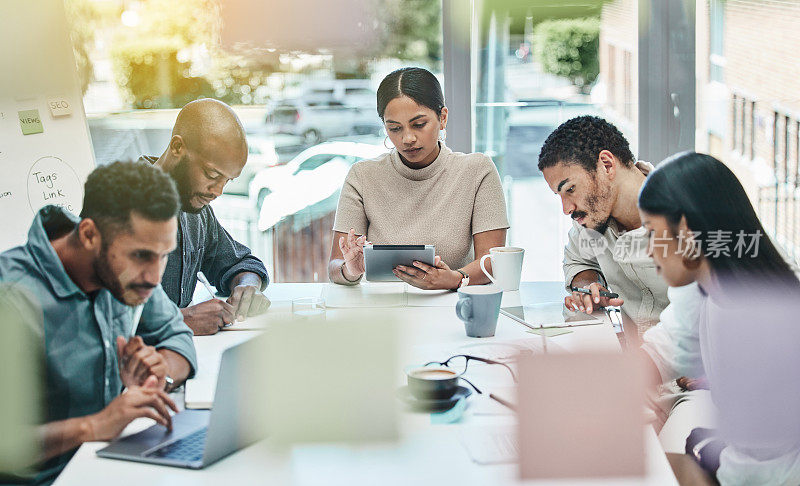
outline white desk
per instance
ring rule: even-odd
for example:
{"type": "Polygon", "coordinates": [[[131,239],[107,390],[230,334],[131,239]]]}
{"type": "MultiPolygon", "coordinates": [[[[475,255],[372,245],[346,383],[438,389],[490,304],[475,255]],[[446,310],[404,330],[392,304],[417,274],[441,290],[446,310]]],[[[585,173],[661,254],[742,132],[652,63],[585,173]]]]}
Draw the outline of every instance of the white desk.
{"type": "MultiPolygon", "coordinates": [[[[461,422],[447,425],[432,424],[428,414],[404,414],[401,423],[401,439],[395,443],[356,446],[348,445],[319,445],[296,447],[289,452],[279,453],[270,449],[265,441],[238,452],[200,471],[196,471],[99,458],[94,453],[106,443],[87,443],[81,447],[56,482],[56,486],[105,484],[186,485],[252,484],[342,485],[375,484],[389,485],[430,484],[487,485],[520,484],[516,465],[481,466],[472,462],[458,439],[463,427],[513,424],[513,416],[473,415],[468,408],[461,422]]],[[[380,310],[381,314],[392,313],[403,323],[401,358],[409,364],[430,360],[430,349],[453,349],[479,341],[465,336],[463,323],[455,316],[454,309],[449,307],[395,307],[380,310]]],[[[551,484],[637,484],[670,485],[677,483],[652,429],[647,428],[647,476],[642,479],[611,479],[592,481],[555,481],[551,484]]],[[[553,347],[569,351],[593,349],[619,349],[619,344],[610,324],[574,328],[572,333],[548,338],[553,347]]],[[[195,339],[199,353],[217,353],[254,333],[250,331],[233,331],[195,339]]],[[[266,294],[274,301],[322,294],[323,284],[272,284],[266,294]]],[[[501,315],[495,337],[478,340],[486,343],[515,339],[540,339],[520,324],[501,315]]],[[[535,293],[542,302],[556,300],[564,294],[562,284],[553,282],[526,283],[526,290],[535,293]]],[[[354,310],[328,309],[329,315],[357,312],[360,318],[369,319],[377,310],[365,308],[354,310]]],[[[130,429],[140,429],[148,426],[153,422],[143,419],[131,425],[130,429]]],[[[486,386],[487,382],[476,376],[476,384],[486,386]]],[[[398,370],[398,380],[402,379],[402,370],[398,370]]],[[[550,484],[541,481],[530,484],[550,484]]]]}

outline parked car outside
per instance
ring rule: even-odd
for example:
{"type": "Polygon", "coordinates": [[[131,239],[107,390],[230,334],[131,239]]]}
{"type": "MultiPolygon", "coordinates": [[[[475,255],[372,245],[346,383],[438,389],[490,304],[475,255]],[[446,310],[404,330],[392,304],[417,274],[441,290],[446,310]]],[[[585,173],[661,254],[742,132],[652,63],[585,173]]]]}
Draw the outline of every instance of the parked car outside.
{"type": "Polygon", "coordinates": [[[305,82],[301,89],[303,99],[310,101],[322,102],[327,101],[337,101],[347,106],[352,106],[364,109],[371,109],[374,113],[376,104],[376,92],[372,87],[372,81],[368,79],[345,79],[343,80],[312,80],[305,82]]]}
{"type": "Polygon", "coordinates": [[[306,145],[313,145],[334,137],[358,134],[380,133],[382,127],[373,107],[368,108],[346,105],[336,100],[322,100],[288,99],[280,102],[267,114],[266,123],[271,126],[273,133],[283,133],[301,136],[306,145]]]}
{"type": "Polygon", "coordinates": [[[308,148],[285,165],[261,170],[252,180],[249,190],[250,206],[259,210],[259,229],[263,230],[269,227],[283,216],[294,213],[285,211],[298,210],[319,200],[324,199],[340,189],[351,166],[361,160],[376,157],[388,151],[383,145],[358,142],[327,142],[308,148]]]}

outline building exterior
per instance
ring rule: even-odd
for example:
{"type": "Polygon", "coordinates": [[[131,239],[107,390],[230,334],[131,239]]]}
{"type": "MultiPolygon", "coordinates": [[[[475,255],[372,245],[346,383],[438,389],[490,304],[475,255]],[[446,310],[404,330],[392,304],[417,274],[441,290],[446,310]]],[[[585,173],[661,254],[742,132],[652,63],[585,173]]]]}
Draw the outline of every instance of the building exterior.
{"type": "MultiPolygon", "coordinates": [[[[726,163],[738,176],[747,190],[765,226],[794,258],[800,257],[800,141],[800,63],[796,59],[800,49],[800,0],[696,0],[696,149],[713,155],[726,163]]],[[[634,139],[638,122],[638,52],[638,0],[615,0],[604,5],[601,17],[600,54],[601,77],[606,84],[606,108],[611,119],[634,139]]]]}

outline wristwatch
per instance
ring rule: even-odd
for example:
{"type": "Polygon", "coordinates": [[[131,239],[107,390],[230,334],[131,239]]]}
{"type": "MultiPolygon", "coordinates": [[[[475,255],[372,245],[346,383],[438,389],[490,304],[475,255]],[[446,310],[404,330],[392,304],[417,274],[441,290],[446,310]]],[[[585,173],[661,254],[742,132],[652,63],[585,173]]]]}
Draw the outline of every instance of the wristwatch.
{"type": "Polygon", "coordinates": [[[169,375],[165,375],[165,391],[169,392],[173,390],[174,381],[169,375]]]}
{"type": "Polygon", "coordinates": [[[470,278],[468,274],[460,269],[456,269],[456,271],[460,273],[462,276],[461,282],[457,288],[459,288],[464,287],[469,285],[470,278]]]}

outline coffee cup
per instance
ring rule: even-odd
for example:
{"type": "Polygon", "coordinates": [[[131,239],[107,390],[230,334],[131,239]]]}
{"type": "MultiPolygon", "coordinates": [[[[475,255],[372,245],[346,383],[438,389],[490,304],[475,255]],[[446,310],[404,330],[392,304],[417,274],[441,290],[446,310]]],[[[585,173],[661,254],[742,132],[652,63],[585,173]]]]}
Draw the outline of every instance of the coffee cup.
{"type": "Polygon", "coordinates": [[[430,400],[432,399],[443,400],[451,398],[456,392],[458,388],[460,374],[446,367],[440,366],[427,366],[425,367],[415,367],[406,369],[407,381],[409,390],[414,397],[421,400],[430,400]]]}
{"type": "Polygon", "coordinates": [[[495,285],[484,285],[480,286],[471,286],[463,287],[458,290],[459,298],[455,310],[457,315],[464,323],[467,336],[472,337],[489,337],[494,336],[497,324],[503,292],[501,288],[495,285]]]}
{"type": "Polygon", "coordinates": [[[483,256],[480,260],[480,265],[481,269],[491,282],[500,287],[505,291],[515,291],[519,289],[524,252],[524,248],[512,247],[495,247],[490,249],[489,253],[483,256]],[[488,272],[485,266],[485,259],[491,258],[492,273],[488,272]]]}

